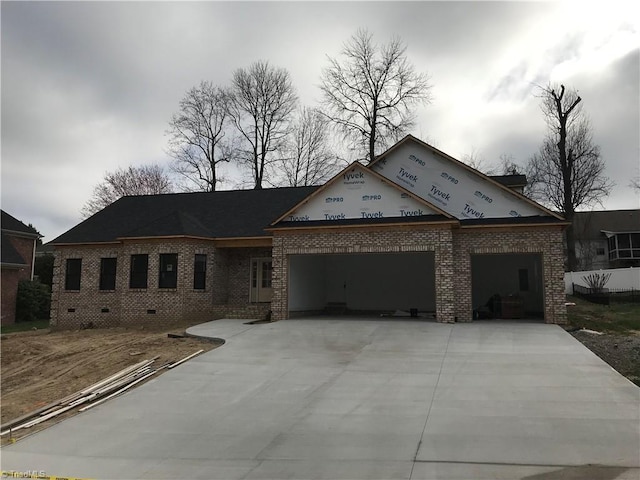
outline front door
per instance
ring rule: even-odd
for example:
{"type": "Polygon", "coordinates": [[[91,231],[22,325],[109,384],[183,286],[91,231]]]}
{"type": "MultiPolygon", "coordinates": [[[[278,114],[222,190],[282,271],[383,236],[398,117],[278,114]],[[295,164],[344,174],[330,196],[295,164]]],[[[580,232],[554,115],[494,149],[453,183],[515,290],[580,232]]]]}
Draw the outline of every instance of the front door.
{"type": "Polygon", "coordinates": [[[251,302],[255,303],[264,302],[270,302],[272,297],[272,258],[253,258],[251,264],[251,302]]]}

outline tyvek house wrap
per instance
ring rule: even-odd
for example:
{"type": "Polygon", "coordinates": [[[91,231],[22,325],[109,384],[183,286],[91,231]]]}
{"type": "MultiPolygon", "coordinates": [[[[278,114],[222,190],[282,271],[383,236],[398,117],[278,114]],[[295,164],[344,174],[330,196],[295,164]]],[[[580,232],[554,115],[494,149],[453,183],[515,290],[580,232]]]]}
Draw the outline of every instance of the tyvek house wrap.
{"type": "Polygon", "coordinates": [[[454,217],[460,219],[523,217],[547,215],[547,213],[513,194],[492,183],[482,176],[413,142],[406,142],[372,165],[371,169],[393,182],[405,188],[424,200],[437,206],[454,217]]]}

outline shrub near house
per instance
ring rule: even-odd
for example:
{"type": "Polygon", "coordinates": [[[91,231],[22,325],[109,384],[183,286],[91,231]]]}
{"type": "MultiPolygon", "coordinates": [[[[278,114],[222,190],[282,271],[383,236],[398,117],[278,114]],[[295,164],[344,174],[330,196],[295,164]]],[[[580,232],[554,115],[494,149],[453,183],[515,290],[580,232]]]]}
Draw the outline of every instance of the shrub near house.
{"type": "Polygon", "coordinates": [[[25,280],[21,280],[18,285],[16,307],[16,322],[28,322],[49,319],[51,299],[51,293],[49,287],[37,281],[25,280]]]}

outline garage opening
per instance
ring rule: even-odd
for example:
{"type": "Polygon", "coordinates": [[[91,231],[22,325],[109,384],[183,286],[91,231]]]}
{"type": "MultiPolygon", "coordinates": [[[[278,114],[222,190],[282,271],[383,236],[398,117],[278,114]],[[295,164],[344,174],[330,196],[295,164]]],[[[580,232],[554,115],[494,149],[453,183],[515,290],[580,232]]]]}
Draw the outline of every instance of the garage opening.
{"type": "Polygon", "coordinates": [[[542,260],[541,254],[484,254],[471,256],[472,283],[472,298],[474,319],[544,319],[544,302],[542,260]]]}
{"type": "Polygon", "coordinates": [[[324,254],[316,255],[293,255],[289,257],[289,273],[288,300],[290,317],[298,317],[308,315],[343,315],[347,314],[364,315],[397,314],[404,311],[411,315],[432,318],[435,308],[435,265],[433,252],[413,253],[324,254]]]}

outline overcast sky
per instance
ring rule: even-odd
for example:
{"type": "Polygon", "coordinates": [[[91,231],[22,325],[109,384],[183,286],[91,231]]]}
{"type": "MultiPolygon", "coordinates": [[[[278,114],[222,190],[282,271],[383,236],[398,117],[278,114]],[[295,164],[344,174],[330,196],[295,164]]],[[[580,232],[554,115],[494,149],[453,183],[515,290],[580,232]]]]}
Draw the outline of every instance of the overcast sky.
{"type": "Polygon", "coordinates": [[[603,206],[608,209],[640,208],[640,196],[629,187],[630,178],[640,174],[639,12],[635,2],[524,3],[516,2],[332,2],[222,2],[176,3],[1,2],[1,144],[2,208],[25,223],[32,223],[49,241],[81,221],[80,210],[107,171],[155,162],[168,167],[166,127],[184,92],[204,79],[226,86],[234,70],[261,59],[289,70],[302,104],[317,105],[319,76],[327,55],[338,56],[342,45],[360,26],[368,29],[381,44],[397,34],[408,44],[407,54],[417,69],[431,75],[433,103],[420,109],[414,135],[457,158],[473,152],[491,162],[508,153],[522,165],[538,149],[546,130],[533,85],[559,81],[578,89],[593,126],[594,140],[600,146],[608,175],[617,185],[603,206]]]}

